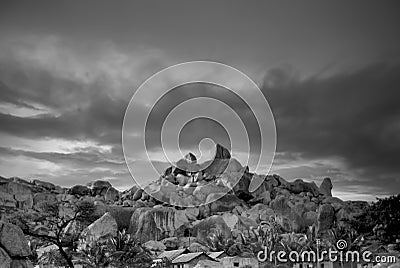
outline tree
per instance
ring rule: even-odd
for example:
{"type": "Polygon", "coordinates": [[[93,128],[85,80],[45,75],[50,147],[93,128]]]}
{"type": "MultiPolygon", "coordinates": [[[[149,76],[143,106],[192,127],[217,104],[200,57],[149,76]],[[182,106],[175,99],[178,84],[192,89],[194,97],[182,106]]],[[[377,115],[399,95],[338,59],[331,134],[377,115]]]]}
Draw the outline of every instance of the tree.
{"type": "Polygon", "coordinates": [[[81,229],[92,222],[97,218],[94,213],[95,211],[94,203],[87,201],[82,201],[74,205],[68,210],[65,209],[65,203],[59,201],[52,203],[44,203],[39,211],[35,211],[22,215],[18,213],[13,220],[23,231],[27,235],[40,240],[43,242],[52,244],[57,246],[59,252],[69,267],[73,268],[72,255],[75,245],[74,243],[77,241],[80,234],[81,229]],[[74,223],[83,227],[75,232],[68,232],[67,230],[74,223]]]}
{"type": "Polygon", "coordinates": [[[83,264],[89,267],[98,268],[102,268],[111,265],[119,268],[132,267],[139,268],[150,267],[152,260],[150,252],[144,248],[129,234],[124,230],[118,232],[116,236],[104,241],[96,241],[93,243],[89,243],[83,248],[79,248],[76,254],[78,261],[78,263],[83,264]]]}
{"type": "Polygon", "coordinates": [[[400,238],[400,228],[397,227],[400,226],[400,193],[399,195],[391,196],[386,198],[380,199],[379,198],[365,211],[359,216],[355,218],[355,220],[351,221],[352,226],[361,234],[366,234],[375,235],[377,239],[381,240],[382,242],[389,243],[393,243],[396,239],[400,238]]]}

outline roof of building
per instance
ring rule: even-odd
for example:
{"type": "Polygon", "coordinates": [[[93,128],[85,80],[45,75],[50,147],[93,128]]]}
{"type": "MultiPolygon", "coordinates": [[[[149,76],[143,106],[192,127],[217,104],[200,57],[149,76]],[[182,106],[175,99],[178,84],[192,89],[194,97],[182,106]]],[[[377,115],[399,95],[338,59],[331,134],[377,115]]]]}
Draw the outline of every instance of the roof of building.
{"type": "Polygon", "coordinates": [[[215,259],[218,258],[226,252],[224,251],[220,251],[216,252],[209,252],[207,253],[210,257],[215,259]]]}
{"type": "Polygon", "coordinates": [[[178,256],[187,252],[189,251],[186,249],[177,249],[179,250],[175,250],[165,251],[163,252],[159,255],[158,256],[159,259],[166,258],[170,260],[171,261],[178,257],[178,256]]]}
{"type": "Polygon", "coordinates": [[[211,260],[213,260],[215,259],[211,257],[206,254],[207,253],[201,252],[194,252],[196,253],[191,253],[183,254],[176,258],[172,261],[173,264],[180,263],[186,263],[191,261],[196,258],[201,257],[199,256],[203,255],[207,257],[211,260]]]}

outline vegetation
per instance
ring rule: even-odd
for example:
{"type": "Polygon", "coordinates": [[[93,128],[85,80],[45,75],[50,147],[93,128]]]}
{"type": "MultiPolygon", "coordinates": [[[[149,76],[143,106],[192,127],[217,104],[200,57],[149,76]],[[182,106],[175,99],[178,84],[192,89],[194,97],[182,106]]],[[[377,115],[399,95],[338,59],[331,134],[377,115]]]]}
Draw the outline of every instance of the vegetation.
{"type": "Polygon", "coordinates": [[[78,239],[80,234],[80,228],[74,232],[71,232],[67,230],[73,223],[77,226],[86,226],[96,219],[96,216],[94,216],[95,208],[93,203],[86,201],[82,201],[73,206],[68,212],[61,206],[65,205],[62,202],[44,203],[41,210],[23,214],[17,214],[13,220],[15,224],[19,225],[25,234],[32,237],[40,240],[44,243],[56,245],[60,255],[65,261],[68,267],[74,267],[72,260],[72,253],[75,247],[75,243],[78,239]]]}
{"type": "Polygon", "coordinates": [[[380,240],[385,243],[393,243],[396,239],[400,238],[400,193],[399,195],[391,196],[383,199],[379,199],[370,206],[363,214],[359,216],[353,221],[351,223],[354,228],[358,233],[368,235],[373,235],[376,239],[380,240]]]}
{"type": "Polygon", "coordinates": [[[125,230],[118,232],[116,236],[105,241],[98,241],[85,245],[86,246],[77,250],[76,257],[79,264],[83,264],[87,267],[100,268],[106,267],[110,265],[114,267],[123,268],[130,267],[139,268],[150,267],[152,260],[150,252],[144,248],[132,238],[130,234],[127,234],[125,230]]]}

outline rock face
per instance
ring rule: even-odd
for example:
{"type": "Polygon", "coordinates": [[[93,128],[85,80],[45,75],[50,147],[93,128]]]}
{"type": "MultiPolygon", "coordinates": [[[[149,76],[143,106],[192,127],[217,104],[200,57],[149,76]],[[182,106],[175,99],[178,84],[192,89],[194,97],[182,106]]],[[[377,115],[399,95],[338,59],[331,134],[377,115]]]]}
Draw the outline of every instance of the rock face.
{"type": "Polygon", "coordinates": [[[118,228],[116,220],[111,215],[108,211],[102,217],[98,219],[87,227],[82,233],[83,240],[80,246],[84,247],[87,245],[96,241],[101,241],[108,238],[113,237],[117,234],[118,228]]]}
{"type": "Polygon", "coordinates": [[[0,205],[2,206],[23,209],[28,209],[32,208],[33,204],[33,200],[32,193],[31,189],[27,186],[23,184],[10,181],[5,182],[0,182],[0,205]]]}
{"type": "Polygon", "coordinates": [[[232,237],[232,235],[231,231],[229,227],[222,216],[214,215],[199,222],[194,225],[192,229],[191,234],[197,237],[198,241],[205,243],[206,242],[208,237],[215,232],[215,233],[219,233],[224,239],[227,239],[232,237]]]}
{"type": "Polygon", "coordinates": [[[324,178],[324,179],[319,188],[319,189],[321,193],[322,194],[327,197],[332,197],[332,195],[331,191],[333,187],[332,183],[330,178],[324,178]]]}
{"type": "Polygon", "coordinates": [[[165,238],[174,236],[179,233],[183,234],[185,226],[189,222],[185,214],[184,209],[179,211],[173,208],[162,207],[160,208],[152,208],[147,207],[136,209],[131,218],[129,232],[136,237],[139,241],[144,242],[152,240],[156,240],[157,241],[165,238]]]}
{"type": "Polygon", "coordinates": [[[0,267],[4,268],[13,267],[33,267],[32,263],[26,258],[31,255],[31,251],[29,247],[28,242],[25,237],[21,229],[17,226],[4,222],[0,222],[0,267]]]}

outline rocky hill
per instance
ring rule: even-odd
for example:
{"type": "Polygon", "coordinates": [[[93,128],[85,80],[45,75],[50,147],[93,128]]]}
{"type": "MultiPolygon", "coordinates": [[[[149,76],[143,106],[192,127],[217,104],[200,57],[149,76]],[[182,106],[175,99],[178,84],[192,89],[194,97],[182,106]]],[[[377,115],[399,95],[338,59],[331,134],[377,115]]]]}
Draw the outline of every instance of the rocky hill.
{"type": "MultiPolygon", "coordinates": [[[[300,179],[289,182],[277,175],[263,175],[250,173],[248,167],[243,167],[224,147],[217,145],[215,159],[199,165],[194,155],[189,153],[184,159],[177,162],[177,167],[170,167],[156,180],[144,189],[134,186],[125,192],[119,192],[109,182],[100,180],[92,182],[87,185],[76,185],[70,188],[64,188],[51,183],[38,180],[28,181],[17,178],[0,178],[0,207],[1,215],[0,258],[12,260],[15,255],[9,248],[10,239],[3,239],[7,224],[9,218],[16,213],[41,213],[44,204],[61,202],[64,213],[70,213],[70,208],[79,201],[86,200],[94,203],[98,220],[85,229],[86,233],[102,234],[125,229],[137,239],[155,251],[186,247],[195,251],[199,249],[212,250],[209,239],[213,233],[223,240],[235,240],[235,250],[240,253],[243,239],[252,239],[259,234],[257,227],[264,222],[273,222],[281,233],[305,233],[310,227],[322,235],[334,227],[341,225],[346,226],[347,220],[362,212],[368,204],[364,202],[345,202],[331,195],[333,186],[329,178],[325,178],[320,186],[300,179]],[[254,175],[263,183],[254,193],[249,191],[250,182],[254,175]]],[[[18,260],[27,255],[28,251],[22,246],[18,260]]],[[[46,222],[35,222],[39,226],[45,226],[46,222]]]]}

